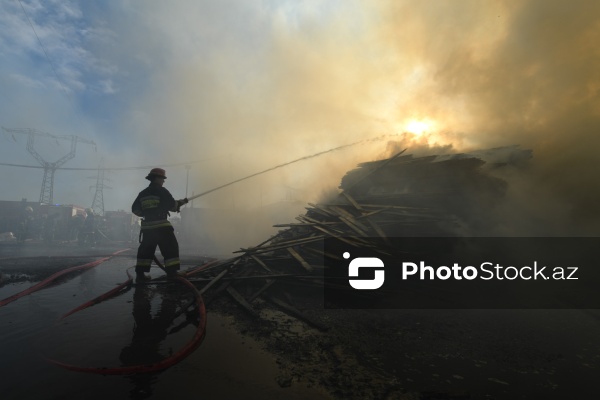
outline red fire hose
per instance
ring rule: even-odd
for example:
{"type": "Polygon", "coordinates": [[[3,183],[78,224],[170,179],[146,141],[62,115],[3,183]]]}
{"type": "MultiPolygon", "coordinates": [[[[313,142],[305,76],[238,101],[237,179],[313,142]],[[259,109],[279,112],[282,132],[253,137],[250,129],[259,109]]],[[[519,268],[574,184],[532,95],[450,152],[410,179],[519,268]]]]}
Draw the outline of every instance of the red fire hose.
{"type": "Polygon", "coordinates": [[[65,269],[54,274],[44,280],[29,288],[13,295],[0,301],[0,307],[4,306],[24,296],[28,295],[44,288],[58,278],[62,276],[71,272],[78,271],[86,270],[94,267],[108,260],[112,257],[130,249],[124,249],[116,252],[108,256],[92,262],[77,266],[65,269]]]}
{"type": "MultiPolygon", "coordinates": [[[[202,298],[195,286],[183,277],[176,277],[179,281],[187,286],[195,295],[200,319],[195,334],[187,344],[177,352],[170,356],[156,363],[131,366],[117,367],[86,367],[73,365],[52,359],[48,359],[48,361],[66,369],[79,372],[90,373],[105,375],[126,375],[140,373],[148,373],[160,371],[168,368],[176,364],[185,358],[195,350],[201,343],[205,337],[206,323],[206,312],[204,303],[202,298]]],[[[115,290],[116,288],[93,300],[84,304],[61,317],[62,319],[80,310],[94,305],[116,293],[125,286],[124,285],[131,281],[131,277],[127,282],[121,284],[119,290],[115,290]]]]}
{"type": "Polygon", "coordinates": [[[123,289],[132,285],[133,279],[130,274],[128,270],[125,270],[128,276],[128,280],[120,284],[116,287],[105,293],[85,303],[84,303],[60,317],[59,321],[77,312],[90,307],[110,298],[115,295],[123,289]]]}

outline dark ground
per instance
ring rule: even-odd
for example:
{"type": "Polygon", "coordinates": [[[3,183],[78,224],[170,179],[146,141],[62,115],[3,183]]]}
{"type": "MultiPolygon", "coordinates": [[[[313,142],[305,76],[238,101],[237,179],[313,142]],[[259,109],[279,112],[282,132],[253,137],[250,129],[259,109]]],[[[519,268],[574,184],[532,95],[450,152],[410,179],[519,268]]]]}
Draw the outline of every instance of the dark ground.
{"type": "MultiPolygon", "coordinates": [[[[226,296],[221,296],[208,304],[208,333],[216,330],[210,319],[211,312],[232,319],[239,334],[230,340],[256,341],[274,357],[277,366],[267,379],[282,391],[282,398],[315,398],[317,392],[325,398],[356,399],[474,399],[597,398],[596,378],[600,375],[600,313],[596,310],[331,310],[315,305],[319,295],[318,290],[290,287],[295,297],[306,301],[295,303],[304,313],[327,330],[318,329],[284,313],[270,303],[258,301],[259,318],[252,316],[234,303],[226,296]]],[[[94,248],[81,248],[69,244],[50,247],[28,241],[20,246],[14,243],[0,243],[0,269],[3,279],[0,290],[18,281],[38,282],[56,271],[97,259],[125,246],[111,245],[94,248]]],[[[201,263],[205,256],[183,248],[182,257],[184,269],[201,263]]],[[[180,372],[195,365],[186,360],[173,368],[180,372]]],[[[129,264],[136,253],[131,251],[124,256],[129,264]]],[[[231,363],[243,363],[232,354],[231,363]]],[[[207,340],[196,353],[206,350],[207,340]]],[[[159,379],[171,376],[167,370],[159,379]]]]}
{"type": "Polygon", "coordinates": [[[325,333],[271,310],[270,304],[262,313],[265,320],[277,320],[275,324],[257,321],[232,310],[243,332],[264,341],[268,349],[278,355],[282,374],[288,381],[323,386],[337,398],[410,399],[485,399],[588,398],[596,396],[596,380],[600,365],[600,345],[597,340],[600,329],[600,313],[581,310],[339,310],[305,309],[305,313],[329,328],[325,333]]]}

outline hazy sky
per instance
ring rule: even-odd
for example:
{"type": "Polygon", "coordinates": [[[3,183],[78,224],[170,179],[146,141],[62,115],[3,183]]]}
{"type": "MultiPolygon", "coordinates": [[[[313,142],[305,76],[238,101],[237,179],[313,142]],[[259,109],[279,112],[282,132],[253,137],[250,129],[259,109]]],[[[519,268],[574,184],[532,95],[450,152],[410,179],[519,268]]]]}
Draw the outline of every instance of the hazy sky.
{"type": "MultiPolygon", "coordinates": [[[[64,167],[96,167],[102,157],[110,167],[168,165],[191,161],[189,195],[299,157],[357,141],[389,136],[290,166],[200,199],[199,206],[254,206],[284,199],[290,187],[300,200],[313,201],[322,191],[338,185],[342,174],[360,162],[390,155],[387,144],[405,131],[413,131],[413,150],[432,145],[451,145],[455,151],[514,144],[534,149],[534,174],[541,204],[552,196],[571,215],[581,219],[597,218],[600,109],[600,2],[537,0],[516,1],[376,1],[341,0],[337,1],[77,1],[7,0],[0,3],[0,125],[7,128],[33,128],[59,136],[76,135],[97,142],[97,152],[91,145],[78,144],[77,156],[64,167]]],[[[54,201],[89,205],[93,199],[94,171],[57,171],[54,201]]],[[[1,200],[38,199],[43,170],[1,166],[5,177],[1,200]]],[[[146,170],[110,172],[112,190],[105,190],[105,209],[128,209],[135,194],[144,187],[146,170]]],[[[3,163],[37,165],[26,149],[26,136],[1,134],[0,157],[3,163]]],[[[37,140],[35,145],[48,161],[55,161],[70,150],[68,141],[37,140]]],[[[185,167],[167,167],[167,186],[177,198],[185,195],[185,167]]]]}

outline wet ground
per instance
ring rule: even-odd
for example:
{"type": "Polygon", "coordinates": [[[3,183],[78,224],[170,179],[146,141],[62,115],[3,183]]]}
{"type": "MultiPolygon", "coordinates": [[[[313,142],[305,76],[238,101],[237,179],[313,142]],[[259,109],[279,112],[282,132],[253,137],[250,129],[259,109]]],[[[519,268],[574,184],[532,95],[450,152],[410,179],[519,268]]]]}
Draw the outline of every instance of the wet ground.
{"type": "MultiPolygon", "coordinates": [[[[173,398],[186,399],[269,398],[278,399],[331,398],[319,387],[308,388],[304,385],[283,388],[278,382],[280,372],[276,357],[263,349],[263,345],[247,335],[240,334],[233,317],[219,313],[216,309],[208,310],[206,336],[200,347],[181,362],[161,373],[132,376],[106,376],[69,371],[47,362],[46,357],[80,366],[109,367],[148,362],[150,355],[131,352],[136,321],[133,314],[136,288],[58,322],[60,316],[75,307],[111,289],[127,279],[125,270],[135,263],[134,251],[128,251],[87,271],[71,274],[49,287],[19,299],[0,308],[0,354],[2,399],[60,399],[73,398],[102,399],[173,398]],[[125,360],[125,353],[132,353],[133,360],[125,360]]],[[[22,245],[0,244],[0,269],[4,278],[0,290],[0,299],[6,298],[63,269],[94,260],[118,250],[114,246],[82,249],[69,245],[46,248],[35,243],[26,243],[22,245]]],[[[149,294],[154,317],[167,307],[163,300],[180,295],[183,300],[190,295],[183,287],[168,288],[158,286],[141,288],[149,294]]],[[[156,352],[165,357],[180,349],[194,334],[196,326],[189,325],[157,342],[156,352]]],[[[184,315],[169,324],[171,328],[185,321],[184,315]]],[[[194,255],[186,259],[200,262],[201,257],[194,255]]],[[[152,274],[158,276],[163,272],[153,270],[152,274]]]]}
{"type": "MultiPolygon", "coordinates": [[[[289,319],[276,333],[268,332],[273,327],[257,328],[256,321],[237,316],[246,330],[267,344],[268,349],[280,357],[282,369],[293,381],[317,384],[329,390],[336,398],[409,399],[581,399],[598,397],[597,379],[600,371],[600,313],[596,310],[320,310],[305,313],[331,328],[324,333],[289,319]]],[[[273,311],[266,311],[265,320],[273,311]]]]}
{"type": "MultiPolygon", "coordinates": [[[[0,308],[0,363],[2,367],[2,399],[37,398],[145,398],[273,399],[472,399],[597,398],[596,380],[600,372],[600,313],[595,310],[326,310],[310,303],[297,304],[307,315],[328,329],[320,330],[285,314],[266,302],[257,304],[261,317],[253,317],[223,297],[208,304],[206,337],[200,347],[183,361],[161,373],[129,377],[93,375],[65,370],[45,361],[49,357],[79,365],[98,366],[119,366],[152,355],[133,353],[133,361],[128,361],[135,333],[135,288],[59,322],[59,317],[74,307],[110,289],[126,279],[125,269],[134,264],[134,250],[129,250],[85,272],[72,274],[53,285],[0,308]]],[[[81,248],[68,244],[50,247],[28,242],[23,244],[0,243],[0,300],[18,292],[62,269],[92,261],[128,246],[116,245],[94,248],[81,248]]],[[[174,319],[167,330],[176,325],[184,327],[157,340],[154,347],[156,357],[169,355],[181,348],[193,335],[195,328],[183,315],[174,319]]],[[[145,288],[149,304],[156,311],[172,307],[162,300],[175,298],[184,303],[190,294],[183,289],[158,286],[145,288]]],[[[205,255],[183,250],[183,269],[200,264],[205,255]]]]}

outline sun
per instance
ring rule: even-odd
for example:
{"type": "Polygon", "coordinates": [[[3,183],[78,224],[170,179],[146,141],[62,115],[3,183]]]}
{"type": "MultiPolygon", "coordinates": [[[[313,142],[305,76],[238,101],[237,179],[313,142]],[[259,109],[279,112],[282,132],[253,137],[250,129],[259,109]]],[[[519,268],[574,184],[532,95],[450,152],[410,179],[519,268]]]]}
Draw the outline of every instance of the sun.
{"type": "Polygon", "coordinates": [[[421,120],[411,120],[406,123],[405,128],[404,126],[405,131],[412,133],[416,135],[421,135],[426,132],[431,131],[433,127],[433,123],[431,121],[421,120]]]}

